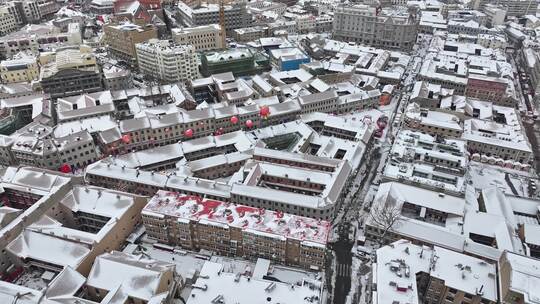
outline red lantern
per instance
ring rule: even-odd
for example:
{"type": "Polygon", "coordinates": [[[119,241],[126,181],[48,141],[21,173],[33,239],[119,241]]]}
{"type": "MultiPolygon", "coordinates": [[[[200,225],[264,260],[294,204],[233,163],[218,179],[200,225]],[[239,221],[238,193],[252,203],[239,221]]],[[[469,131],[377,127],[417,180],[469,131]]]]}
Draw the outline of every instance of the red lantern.
{"type": "Polygon", "coordinates": [[[232,124],[237,124],[239,120],[238,121],[238,117],[234,116],[230,118],[230,120],[232,124]]]}
{"type": "Polygon", "coordinates": [[[247,120],[245,124],[248,128],[252,128],[253,126],[253,121],[251,120],[247,120]]]}
{"type": "Polygon", "coordinates": [[[131,138],[129,134],[126,134],[122,136],[122,142],[126,144],[129,144],[131,140],[131,138]]]}
{"type": "Polygon", "coordinates": [[[64,164],[60,167],[60,171],[63,173],[71,173],[71,166],[68,164],[64,164]]]}
{"type": "Polygon", "coordinates": [[[266,117],[270,114],[270,110],[268,106],[263,106],[262,108],[261,106],[260,112],[260,116],[262,117],[266,117]]]}
{"type": "Polygon", "coordinates": [[[187,137],[192,137],[194,132],[193,131],[192,129],[187,129],[186,131],[185,129],[184,135],[187,137]]]}

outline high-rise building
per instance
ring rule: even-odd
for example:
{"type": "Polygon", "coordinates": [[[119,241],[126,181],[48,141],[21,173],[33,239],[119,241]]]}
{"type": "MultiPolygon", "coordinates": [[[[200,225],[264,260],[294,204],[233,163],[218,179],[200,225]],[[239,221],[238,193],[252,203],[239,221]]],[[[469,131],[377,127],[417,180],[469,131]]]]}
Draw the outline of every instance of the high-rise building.
{"type": "Polygon", "coordinates": [[[147,42],[136,45],[136,50],[139,69],[141,73],[166,82],[188,81],[199,77],[198,66],[198,59],[194,47],[190,45],[183,45],[172,43],[167,40],[162,40],[152,39],[147,42]]]}

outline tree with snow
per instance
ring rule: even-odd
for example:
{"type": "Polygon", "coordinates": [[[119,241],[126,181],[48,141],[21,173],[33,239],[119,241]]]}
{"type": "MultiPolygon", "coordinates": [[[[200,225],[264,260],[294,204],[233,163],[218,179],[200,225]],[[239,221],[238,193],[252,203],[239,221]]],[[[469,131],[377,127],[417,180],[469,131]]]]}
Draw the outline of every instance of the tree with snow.
{"type": "Polygon", "coordinates": [[[389,230],[396,226],[400,219],[401,213],[401,209],[395,200],[388,200],[381,204],[375,204],[372,208],[370,212],[369,216],[372,222],[382,230],[382,233],[379,238],[378,242],[379,248],[386,244],[386,236],[389,230]]]}

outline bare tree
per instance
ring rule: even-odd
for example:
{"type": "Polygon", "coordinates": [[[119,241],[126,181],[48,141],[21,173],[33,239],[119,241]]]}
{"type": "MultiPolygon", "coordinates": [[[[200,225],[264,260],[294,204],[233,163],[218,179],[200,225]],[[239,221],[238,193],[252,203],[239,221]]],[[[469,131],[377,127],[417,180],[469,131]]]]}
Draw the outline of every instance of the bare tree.
{"type": "Polygon", "coordinates": [[[379,204],[375,204],[372,208],[370,212],[370,218],[374,225],[383,231],[379,238],[378,243],[379,247],[383,246],[386,241],[385,239],[388,231],[397,225],[400,219],[401,213],[401,208],[395,200],[388,200],[383,203],[379,204]]]}

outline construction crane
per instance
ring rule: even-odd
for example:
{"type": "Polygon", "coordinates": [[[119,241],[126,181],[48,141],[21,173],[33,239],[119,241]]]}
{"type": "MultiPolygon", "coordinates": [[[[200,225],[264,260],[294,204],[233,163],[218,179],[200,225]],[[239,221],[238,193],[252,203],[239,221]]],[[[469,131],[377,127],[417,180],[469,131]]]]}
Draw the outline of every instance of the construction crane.
{"type": "Polygon", "coordinates": [[[225,49],[226,47],[227,49],[226,40],[225,19],[225,17],[224,0],[219,0],[219,23],[221,30],[222,47],[225,49]]]}
{"type": "Polygon", "coordinates": [[[222,46],[223,48],[227,48],[226,41],[226,28],[225,9],[225,5],[230,3],[234,1],[235,0],[205,0],[207,1],[195,0],[200,4],[198,5],[202,5],[202,3],[206,3],[206,5],[211,4],[218,4],[219,6],[219,19],[220,33],[222,42],[222,46]]]}

